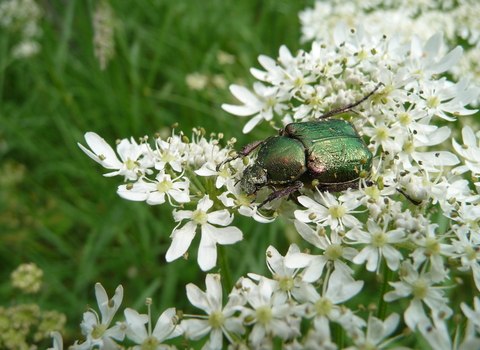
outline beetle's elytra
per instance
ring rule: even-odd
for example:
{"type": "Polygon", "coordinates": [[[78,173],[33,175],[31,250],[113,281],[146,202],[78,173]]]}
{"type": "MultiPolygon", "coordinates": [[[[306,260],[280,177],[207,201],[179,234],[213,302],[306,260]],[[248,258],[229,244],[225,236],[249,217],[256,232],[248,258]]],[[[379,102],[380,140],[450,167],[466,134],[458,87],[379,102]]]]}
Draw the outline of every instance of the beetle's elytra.
{"type": "Polygon", "coordinates": [[[228,159],[219,165],[217,169],[223,164],[239,157],[248,155],[255,150],[259,150],[254,163],[246,168],[240,181],[240,188],[249,195],[254,195],[265,186],[272,188],[273,192],[259,207],[274,199],[293,193],[303,186],[311,187],[313,179],[318,189],[322,191],[336,192],[351,188],[357,188],[361,173],[367,174],[371,173],[373,155],[352,123],[341,119],[329,119],[334,115],[347,112],[367,99],[383,84],[379,83],[370,93],[360,100],[352,104],[335,109],[321,116],[316,120],[289,124],[276,135],[263,140],[253,142],[243,148],[235,157],[228,159]]]}

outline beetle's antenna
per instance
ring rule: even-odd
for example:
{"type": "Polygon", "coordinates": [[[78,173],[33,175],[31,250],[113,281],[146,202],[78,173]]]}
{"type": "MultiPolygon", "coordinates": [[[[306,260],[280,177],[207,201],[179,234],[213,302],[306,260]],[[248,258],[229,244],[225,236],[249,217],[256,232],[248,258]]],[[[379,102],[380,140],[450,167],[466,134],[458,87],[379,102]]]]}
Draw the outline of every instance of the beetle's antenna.
{"type": "Polygon", "coordinates": [[[243,157],[247,156],[265,141],[261,140],[258,140],[251,143],[247,145],[242,147],[242,151],[237,152],[237,155],[226,159],[216,166],[216,171],[218,172],[223,165],[241,157],[243,157]]]}
{"type": "Polygon", "coordinates": [[[319,119],[323,119],[326,118],[342,113],[352,110],[352,109],[368,99],[369,98],[381,87],[379,86],[383,86],[385,85],[381,82],[376,85],[376,86],[371,92],[366,95],[361,99],[351,104],[341,107],[332,110],[326,113],[319,117],[319,119]]]}

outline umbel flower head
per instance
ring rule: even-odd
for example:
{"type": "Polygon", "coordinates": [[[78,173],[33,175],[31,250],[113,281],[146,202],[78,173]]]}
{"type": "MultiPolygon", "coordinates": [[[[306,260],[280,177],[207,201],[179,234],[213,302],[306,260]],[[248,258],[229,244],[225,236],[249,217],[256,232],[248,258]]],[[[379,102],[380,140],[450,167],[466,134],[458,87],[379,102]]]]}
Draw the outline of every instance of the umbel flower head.
{"type": "MultiPolygon", "coordinates": [[[[225,148],[219,147],[223,134],[211,134],[209,139],[203,129],[195,129],[191,138],[177,132],[165,140],[156,137],[152,146],[146,136],[139,141],[125,139],[117,143],[118,158],[112,148],[96,134],[87,132],[86,139],[92,151],[80,146],[90,157],[112,171],[108,176],[123,175],[127,183],[118,188],[121,198],[146,202],[151,205],[170,204],[175,207],[173,217],[178,223],[171,235],[172,243],[166,254],[167,262],[186,256],[197,232],[201,235],[197,260],[202,271],[211,270],[217,263],[217,244],[235,244],[244,238],[240,229],[232,225],[235,215],[243,215],[264,224],[280,218],[290,222],[304,240],[299,245],[316,249],[315,255],[294,245],[283,259],[273,246],[267,251],[267,260],[274,276],[270,279],[254,274],[240,280],[233,291],[235,304],[225,309],[219,301],[207,306],[204,300],[219,299],[219,279],[213,276],[207,278],[207,293],[192,285],[187,288],[189,300],[210,316],[184,321],[185,336],[195,339],[210,334],[209,347],[222,347],[222,333],[231,343],[246,333],[245,344],[266,349],[275,336],[290,344],[332,344],[331,327],[334,322],[360,344],[369,343],[385,346],[399,319],[396,315],[381,319],[373,316],[362,319],[356,311],[343,305],[351,296],[369,292],[364,277],[354,276],[353,264],[365,266],[364,273],[390,276],[391,291],[380,296],[383,304],[409,297],[409,306],[400,315],[411,330],[438,334],[454,308],[442,289],[454,288],[458,271],[470,274],[470,284],[480,290],[480,207],[479,182],[472,184],[463,174],[479,175],[480,152],[474,128],[463,128],[463,142],[457,138],[451,143],[454,122],[476,113],[467,105],[479,97],[480,89],[469,85],[467,80],[452,82],[443,74],[451,69],[462,55],[462,47],[443,50],[443,33],[434,34],[424,43],[416,36],[404,44],[397,36],[370,35],[361,27],[350,29],[340,20],[330,37],[325,37],[322,43],[313,42],[310,50],[292,54],[285,45],[280,48],[278,60],[261,55],[258,60],[263,69],[250,69],[257,81],[251,89],[235,85],[230,88],[237,100],[223,106],[227,112],[251,119],[245,123],[244,132],[273,125],[288,142],[301,143],[300,154],[286,154],[300,163],[303,173],[293,180],[288,177],[278,179],[286,170],[276,166],[276,154],[262,149],[270,144],[264,140],[253,141],[236,155],[230,154],[235,141],[229,140],[225,148]],[[328,121],[344,118],[371,155],[371,168],[363,174],[361,161],[352,165],[359,177],[345,184],[335,182],[319,183],[308,163],[312,148],[305,144],[322,142],[329,137],[286,132],[289,124],[302,125],[326,116],[328,121]],[[314,326],[300,342],[302,319],[309,319],[314,326]],[[244,333],[236,316],[243,318],[243,326],[252,328],[244,333]],[[377,328],[383,328],[378,337],[368,333],[377,328]],[[226,319],[233,324],[229,330],[226,319]]],[[[327,147],[325,153],[313,153],[315,160],[330,154],[327,147]]],[[[329,138],[333,148],[338,146],[339,138],[329,138]]],[[[478,339],[473,332],[466,340],[478,339]]],[[[426,334],[425,339],[433,344],[433,338],[426,334]]]]}
{"type": "MultiPolygon", "coordinates": [[[[321,187],[312,190],[299,185],[297,200],[304,208],[286,209],[288,195],[260,206],[270,193],[267,185],[248,197],[243,193],[241,183],[246,168],[241,159],[224,163],[234,140],[223,149],[218,146],[223,134],[211,134],[209,140],[204,129],[195,129],[191,138],[175,132],[167,139],[155,138],[153,147],[146,136],[138,144],[133,138],[117,141],[118,158],[110,146],[96,133],[86,133],[86,140],[92,150],[79,146],[94,160],[112,171],[105,176],[123,175],[128,184],[119,186],[118,192],[123,198],[157,205],[168,203],[181,209],[174,211],[174,219],[180,223],[171,234],[172,244],[167,253],[167,261],[173,261],[186,253],[199,226],[202,234],[197,262],[204,271],[216,265],[216,244],[232,244],[242,239],[240,229],[230,226],[234,215],[248,216],[259,222],[267,223],[280,216],[295,221],[301,235],[311,243],[309,228],[315,232],[325,232],[330,236],[317,246],[342,245],[345,236],[359,244],[373,244],[356,258],[351,248],[343,247],[347,253],[326,254],[341,267],[345,258],[359,264],[368,263],[368,271],[378,271],[383,258],[396,270],[403,257],[391,253],[415,231],[416,243],[424,241],[420,236],[435,240],[442,239],[444,232],[436,232],[428,238],[429,218],[421,215],[430,205],[439,204],[447,218],[456,221],[455,232],[465,243],[477,231],[465,231],[465,225],[476,219],[478,194],[470,194],[469,181],[461,181],[457,173],[448,171],[461,160],[447,148],[452,129],[448,125],[439,127],[437,121],[451,122],[476,112],[465,107],[480,94],[480,89],[469,86],[465,79],[455,84],[440,76],[460,59],[463,50],[458,47],[443,55],[443,33],[434,34],[424,45],[418,37],[402,45],[397,37],[370,36],[360,27],[348,31],[345,22],[339,21],[332,36],[321,43],[313,42],[310,51],[300,51],[294,55],[284,45],[280,48],[278,61],[263,55],[258,59],[264,70],[252,68],[251,72],[259,81],[250,92],[246,87],[232,86],[232,91],[243,105],[223,105],[226,110],[240,116],[254,116],[243,131],[264,125],[261,120],[284,124],[313,120],[334,109],[360,101],[375,89],[375,93],[353,109],[357,112],[332,117],[348,119],[364,139],[373,155],[372,172],[339,195],[321,192],[321,187]],[[416,206],[406,209],[400,194],[405,193],[416,206]],[[357,219],[365,211],[369,220],[357,219]],[[369,250],[376,253],[367,258],[369,250]]],[[[471,131],[467,128],[464,132],[465,145],[454,142],[455,149],[467,165],[458,167],[459,174],[471,170],[476,176],[479,157],[471,131]]],[[[478,261],[462,264],[477,276],[478,261]]],[[[457,253],[465,257],[470,248],[457,242],[457,253]]],[[[306,267],[311,259],[302,259],[295,267],[306,267]]],[[[321,270],[310,269],[309,276],[321,276],[321,270]]],[[[288,180],[279,187],[290,186],[288,180]]]]}

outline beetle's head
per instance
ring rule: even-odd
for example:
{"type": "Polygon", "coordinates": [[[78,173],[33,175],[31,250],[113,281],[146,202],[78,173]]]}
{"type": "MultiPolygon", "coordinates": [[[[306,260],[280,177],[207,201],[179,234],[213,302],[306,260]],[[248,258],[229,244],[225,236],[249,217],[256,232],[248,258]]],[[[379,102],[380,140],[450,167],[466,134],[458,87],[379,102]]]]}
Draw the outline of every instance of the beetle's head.
{"type": "Polygon", "coordinates": [[[258,164],[254,164],[249,166],[245,169],[241,180],[240,181],[240,185],[241,189],[249,195],[255,194],[258,190],[267,184],[267,171],[258,164]]]}

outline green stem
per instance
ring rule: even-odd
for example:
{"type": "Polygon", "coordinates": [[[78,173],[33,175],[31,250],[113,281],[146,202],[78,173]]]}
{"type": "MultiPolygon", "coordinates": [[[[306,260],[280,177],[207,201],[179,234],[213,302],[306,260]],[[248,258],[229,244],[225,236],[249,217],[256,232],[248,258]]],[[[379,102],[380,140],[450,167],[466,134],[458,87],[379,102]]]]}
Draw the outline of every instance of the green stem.
{"type": "Polygon", "coordinates": [[[384,299],[383,297],[385,294],[390,288],[389,282],[392,281],[393,277],[393,271],[390,270],[386,264],[385,259],[382,263],[382,269],[383,281],[382,285],[380,289],[378,305],[378,308],[376,316],[381,320],[385,320],[386,314],[387,314],[388,304],[384,299]]]}
{"type": "Polygon", "coordinates": [[[222,277],[223,287],[224,287],[225,295],[228,295],[232,291],[233,285],[230,268],[229,265],[225,247],[222,245],[217,245],[218,259],[220,268],[220,272],[222,277]]]}
{"type": "Polygon", "coordinates": [[[336,323],[334,324],[335,330],[335,341],[339,349],[343,348],[344,344],[344,337],[345,333],[343,328],[340,324],[336,323]]]}
{"type": "Polygon", "coordinates": [[[206,194],[208,193],[205,188],[199,180],[199,176],[195,174],[190,165],[186,165],[187,170],[190,176],[187,177],[193,182],[191,183],[195,186],[196,186],[197,189],[204,194],[206,194]]]}

